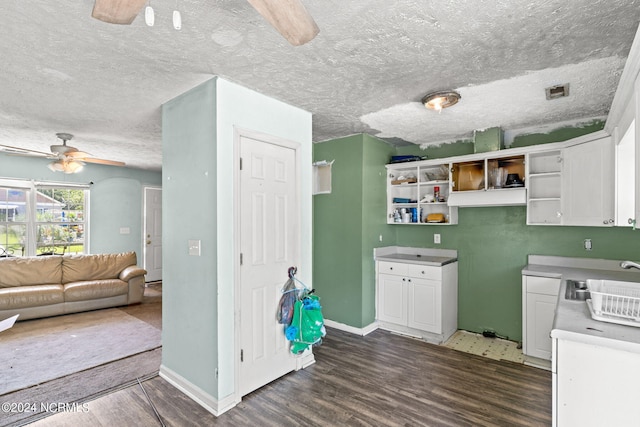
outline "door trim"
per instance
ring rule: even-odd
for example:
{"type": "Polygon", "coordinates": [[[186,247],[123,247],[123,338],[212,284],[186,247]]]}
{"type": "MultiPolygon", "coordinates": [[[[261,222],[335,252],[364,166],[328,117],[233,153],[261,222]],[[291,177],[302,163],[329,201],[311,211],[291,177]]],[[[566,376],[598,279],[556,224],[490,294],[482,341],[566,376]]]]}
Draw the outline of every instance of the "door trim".
{"type": "MultiPolygon", "coordinates": [[[[242,137],[255,139],[265,142],[294,150],[296,168],[295,177],[296,185],[295,192],[297,200],[296,207],[296,225],[299,238],[295,248],[295,259],[301,260],[301,246],[300,242],[302,238],[301,217],[301,188],[300,184],[301,178],[301,144],[291,140],[252,130],[234,126],[234,147],[233,158],[234,164],[233,183],[234,187],[233,196],[233,214],[234,222],[233,226],[234,242],[234,331],[233,335],[235,340],[234,351],[234,395],[236,404],[242,400],[240,389],[240,369],[241,333],[240,322],[242,305],[240,300],[241,290],[240,257],[241,242],[240,235],[240,223],[239,218],[241,198],[240,193],[240,147],[242,137]]],[[[298,369],[314,362],[308,362],[302,366],[300,360],[295,367],[298,369]]]]}

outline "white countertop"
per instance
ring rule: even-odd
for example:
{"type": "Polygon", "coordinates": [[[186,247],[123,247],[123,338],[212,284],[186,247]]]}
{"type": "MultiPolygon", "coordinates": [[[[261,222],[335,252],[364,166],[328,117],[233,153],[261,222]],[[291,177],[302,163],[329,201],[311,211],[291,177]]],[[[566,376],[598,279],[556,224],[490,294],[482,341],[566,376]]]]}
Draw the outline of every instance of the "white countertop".
{"type": "Polygon", "coordinates": [[[522,269],[522,275],[558,278],[562,279],[551,335],[554,338],[563,339],[595,345],[600,345],[616,349],[640,353],[640,327],[627,326],[593,320],[585,301],[565,300],[566,280],[605,279],[633,282],[640,282],[640,270],[625,270],[619,267],[620,260],[596,260],[575,258],[530,256],[528,265],[522,269]],[[547,263],[548,258],[551,262],[547,263]]]}
{"type": "Polygon", "coordinates": [[[377,261],[385,261],[437,266],[442,266],[457,261],[457,251],[445,249],[417,248],[407,247],[392,246],[388,247],[374,248],[374,259],[377,261]]]}

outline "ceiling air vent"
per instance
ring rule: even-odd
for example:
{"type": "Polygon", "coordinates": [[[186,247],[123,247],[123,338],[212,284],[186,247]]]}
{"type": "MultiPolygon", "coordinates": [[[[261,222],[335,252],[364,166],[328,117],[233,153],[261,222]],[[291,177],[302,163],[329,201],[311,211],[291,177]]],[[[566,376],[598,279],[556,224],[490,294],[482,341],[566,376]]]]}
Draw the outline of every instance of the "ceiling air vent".
{"type": "Polygon", "coordinates": [[[558,85],[546,88],[545,90],[546,94],[546,99],[551,100],[563,97],[569,96],[569,83],[565,83],[567,84],[558,85]]]}

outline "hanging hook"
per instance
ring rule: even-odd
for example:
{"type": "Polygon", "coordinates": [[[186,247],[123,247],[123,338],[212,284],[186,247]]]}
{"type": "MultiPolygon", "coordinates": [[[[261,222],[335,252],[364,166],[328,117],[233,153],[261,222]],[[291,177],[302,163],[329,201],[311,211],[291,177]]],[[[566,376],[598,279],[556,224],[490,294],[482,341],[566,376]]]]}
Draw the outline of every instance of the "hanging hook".
{"type": "Polygon", "coordinates": [[[293,266],[288,269],[288,276],[290,279],[294,277],[297,272],[297,267],[293,266]]]}

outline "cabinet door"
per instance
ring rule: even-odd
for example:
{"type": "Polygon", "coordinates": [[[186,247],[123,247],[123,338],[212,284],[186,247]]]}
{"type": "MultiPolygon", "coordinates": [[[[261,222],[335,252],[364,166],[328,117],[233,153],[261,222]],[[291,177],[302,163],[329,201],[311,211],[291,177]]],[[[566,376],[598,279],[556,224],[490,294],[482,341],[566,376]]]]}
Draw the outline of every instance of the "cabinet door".
{"type": "Polygon", "coordinates": [[[413,278],[407,278],[408,300],[408,326],[414,328],[438,334],[442,334],[441,291],[441,281],[413,278]]]}
{"type": "Polygon", "coordinates": [[[406,278],[399,276],[383,274],[379,274],[378,279],[378,302],[377,319],[383,321],[403,325],[407,325],[407,297],[406,278]]]}
{"type": "Polygon", "coordinates": [[[612,141],[609,136],[598,140],[569,147],[564,150],[562,202],[563,206],[563,225],[614,226],[614,158],[612,141]]]}
{"type": "Polygon", "coordinates": [[[553,322],[557,300],[557,296],[532,293],[527,293],[527,316],[526,320],[527,324],[526,329],[525,344],[523,349],[525,354],[531,356],[547,360],[551,360],[552,341],[550,334],[553,326],[553,322]]]}
{"type": "Polygon", "coordinates": [[[636,149],[635,126],[635,120],[633,120],[616,146],[616,203],[617,207],[616,218],[616,226],[629,227],[633,226],[636,219],[636,201],[635,197],[636,189],[636,149]]]}

